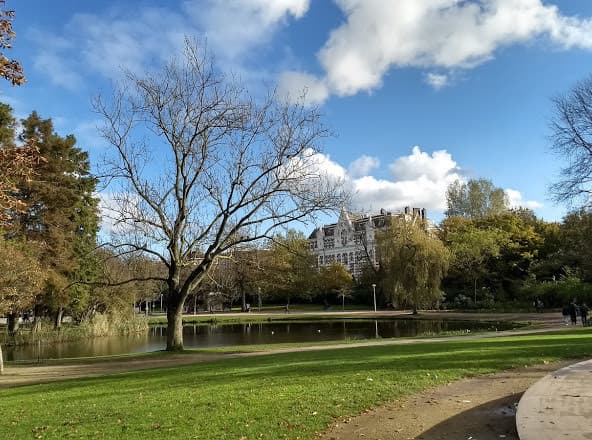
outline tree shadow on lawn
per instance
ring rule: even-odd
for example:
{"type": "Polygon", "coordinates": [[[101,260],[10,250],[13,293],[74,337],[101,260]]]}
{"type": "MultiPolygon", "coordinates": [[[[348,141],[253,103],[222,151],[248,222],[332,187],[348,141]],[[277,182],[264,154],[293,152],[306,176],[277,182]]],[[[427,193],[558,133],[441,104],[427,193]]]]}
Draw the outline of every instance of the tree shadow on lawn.
{"type": "Polygon", "coordinates": [[[508,440],[519,440],[517,433],[515,420],[516,406],[523,393],[517,393],[490,401],[449,418],[418,435],[416,439],[427,440],[445,440],[462,439],[497,440],[501,438],[508,440]]]}
{"type": "Polygon", "coordinates": [[[525,339],[483,340],[472,340],[453,342],[347,348],[333,350],[287,353],[265,356],[236,358],[197,364],[137,371],[106,376],[67,380],[62,382],[21,387],[9,391],[9,395],[22,397],[45,392],[76,392],[85,387],[96,398],[109,395],[115,392],[119,395],[166,391],[176,388],[195,389],[201,387],[228,386],[232,384],[250,386],[260,386],[262,378],[277,380],[278,385],[299,382],[309,383],[330,382],[334,377],[347,378],[362,373],[411,375],[423,372],[437,373],[441,371],[452,370],[456,371],[469,370],[476,374],[535,363],[547,358],[580,358],[592,354],[592,345],[589,338],[575,337],[543,339],[535,337],[525,339]]]}

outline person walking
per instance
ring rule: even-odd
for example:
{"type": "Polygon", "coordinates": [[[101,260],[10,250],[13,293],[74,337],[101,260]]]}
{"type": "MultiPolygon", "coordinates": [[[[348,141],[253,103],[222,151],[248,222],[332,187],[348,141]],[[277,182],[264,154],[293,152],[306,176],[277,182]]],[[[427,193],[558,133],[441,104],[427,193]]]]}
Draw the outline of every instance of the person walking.
{"type": "Polygon", "coordinates": [[[577,317],[578,307],[575,299],[575,297],[569,305],[569,312],[571,320],[572,325],[576,325],[577,323],[577,317]]]}
{"type": "Polygon", "coordinates": [[[580,313],[582,324],[585,328],[588,324],[588,313],[589,309],[586,303],[582,303],[582,304],[580,307],[580,313]]]}
{"type": "Polygon", "coordinates": [[[563,307],[562,312],[563,317],[563,321],[565,325],[569,325],[570,319],[570,312],[569,305],[567,305],[563,307]]]}

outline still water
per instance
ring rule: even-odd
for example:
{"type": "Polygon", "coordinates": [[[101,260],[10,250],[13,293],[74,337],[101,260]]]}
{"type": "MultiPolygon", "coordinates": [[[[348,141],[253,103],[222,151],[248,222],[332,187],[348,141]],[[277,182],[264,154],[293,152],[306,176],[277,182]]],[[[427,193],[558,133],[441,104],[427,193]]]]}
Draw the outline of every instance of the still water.
{"type": "MultiPolygon", "coordinates": [[[[512,323],[502,322],[455,321],[399,319],[393,320],[354,320],[343,319],[337,320],[310,322],[270,322],[243,324],[191,324],[183,326],[185,348],[199,348],[295,342],[314,342],[336,340],[405,337],[463,330],[477,331],[482,330],[505,330],[512,327],[512,323]]],[[[164,349],[166,342],[166,326],[153,326],[146,334],[130,336],[104,337],[53,344],[35,344],[13,347],[3,347],[5,359],[11,361],[98,356],[155,351],[164,349]]]]}

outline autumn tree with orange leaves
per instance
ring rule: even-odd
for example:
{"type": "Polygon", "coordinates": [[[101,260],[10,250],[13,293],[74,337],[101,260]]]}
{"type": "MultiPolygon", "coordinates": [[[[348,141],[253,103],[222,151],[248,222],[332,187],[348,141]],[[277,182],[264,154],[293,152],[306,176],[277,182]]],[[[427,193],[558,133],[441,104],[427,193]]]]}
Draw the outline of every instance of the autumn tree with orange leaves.
{"type": "MultiPolygon", "coordinates": [[[[1,77],[11,82],[13,86],[18,86],[24,84],[25,80],[24,72],[20,63],[14,59],[10,59],[3,54],[4,50],[12,48],[12,41],[16,36],[12,27],[12,21],[14,17],[14,11],[12,10],[0,9],[0,77],[1,77]]],[[[5,6],[5,0],[0,0],[0,7],[5,6]]]]}
{"type": "MultiPolygon", "coordinates": [[[[9,212],[21,212],[25,207],[24,202],[15,197],[16,185],[20,182],[29,180],[33,173],[33,166],[41,160],[37,149],[34,145],[34,140],[29,140],[24,146],[16,147],[14,142],[16,121],[12,115],[12,110],[7,104],[0,104],[0,203],[0,225],[5,224],[9,217],[9,212]]],[[[16,36],[12,27],[12,21],[14,17],[14,10],[0,9],[0,76],[16,86],[24,84],[25,80],[23,69],[18,61],[7,58],[3,52],[7,49],[12,48],[12,41],[16,36]]],[[[0,0],[0,7],[5,6],[5,0],[0,0]]]]}

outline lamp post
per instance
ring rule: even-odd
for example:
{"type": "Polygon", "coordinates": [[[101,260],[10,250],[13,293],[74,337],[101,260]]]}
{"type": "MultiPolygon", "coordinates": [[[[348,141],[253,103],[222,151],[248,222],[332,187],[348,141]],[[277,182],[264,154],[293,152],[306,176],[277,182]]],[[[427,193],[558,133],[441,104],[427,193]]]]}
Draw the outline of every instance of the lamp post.
{"type": "Polygon", "coordinates": [[[377,311],[376,298],[376,292],[375,287],[376,289],[376,284],[372,284],[373,292],[373,293],[374,311],[376,312],[377,311]]]}

